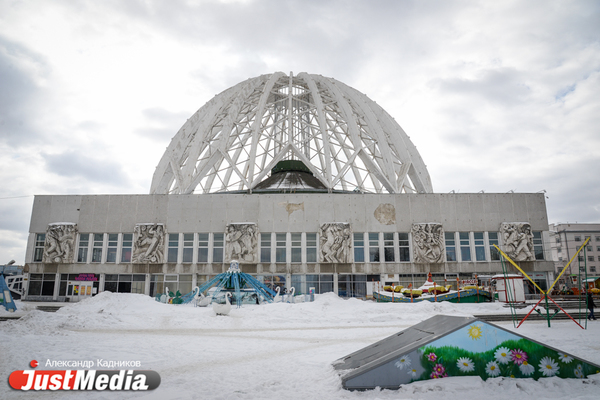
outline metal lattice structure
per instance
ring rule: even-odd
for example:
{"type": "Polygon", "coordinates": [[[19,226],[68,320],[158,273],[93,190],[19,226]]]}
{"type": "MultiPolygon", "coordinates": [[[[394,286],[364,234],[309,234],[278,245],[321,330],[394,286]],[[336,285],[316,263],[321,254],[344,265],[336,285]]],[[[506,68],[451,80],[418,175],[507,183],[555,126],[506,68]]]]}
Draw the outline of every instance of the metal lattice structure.
{"type": "Polygon", "coordinates": [[[355,191],[377,193],[432,193],[433,189],[425,164],[408,136],[389,114],[364,94],[334,79],[302,72],[296,76],[279,72],[246,80],[220,93],[201,108],[186,122],[172,140],[156,169],[149,194],[182,194],[236,191],[250,191],[268,176],[272,168],[281,160],[301,160],[329,191],[355,191]]]}

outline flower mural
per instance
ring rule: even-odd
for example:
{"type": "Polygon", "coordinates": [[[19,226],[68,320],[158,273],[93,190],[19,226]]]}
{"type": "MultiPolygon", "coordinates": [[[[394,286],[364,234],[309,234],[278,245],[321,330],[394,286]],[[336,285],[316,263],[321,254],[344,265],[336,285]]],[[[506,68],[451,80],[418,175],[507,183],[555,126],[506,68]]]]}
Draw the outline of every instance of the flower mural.
{"type": "Polygon", "coordinates": [[[406,355],[402,357],[397,361],[396,360],[395,366],[401,370],[405,369],[403,368],[407,368],[411,365],[411,361],[410,358],[406,355]]]}
{"type": "MultiPolygon", "coordinates": [[[[423,369],[414,368],[408,372],[413,380],[436,379],[452,376],[479,376],[483,379],[497,377],[530,378],[536,379],[557,376],[563,378],[584,378],[597,372],[598,367],[578,360],[577,368],[565,368],[576,359],[572,356],[552,349],[487,323],[479,321],[451,333],[418,349],[417,361],[423,369]]],[[[401,361],[409,357],[405,356],[395,363],[398,368],[409,369],[411,364],[401,367],[407,361],[401,361]]],[[[413,357],[412,364],[416,363],[413,357]]]]}

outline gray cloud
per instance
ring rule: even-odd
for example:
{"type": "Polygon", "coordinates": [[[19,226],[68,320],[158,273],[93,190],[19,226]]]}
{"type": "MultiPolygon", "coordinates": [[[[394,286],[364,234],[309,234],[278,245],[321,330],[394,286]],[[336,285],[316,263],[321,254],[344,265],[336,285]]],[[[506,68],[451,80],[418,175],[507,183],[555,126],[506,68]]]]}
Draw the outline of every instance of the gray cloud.
{"type": "Polygon", "coordinates": [[[74,151],[66,151],[59,154],[54,154],[40,153],[46,164],[47,171],[66,178],[82,178],[92,183],[104,183],[114,185],[125,185],[129,182],[120,164],[110,160],[110,157],[103,157],[102,151],[97,152],[85,151],[78,152],[74,151]],[[92,157],[90,154],[96,154],[92,157]]]}

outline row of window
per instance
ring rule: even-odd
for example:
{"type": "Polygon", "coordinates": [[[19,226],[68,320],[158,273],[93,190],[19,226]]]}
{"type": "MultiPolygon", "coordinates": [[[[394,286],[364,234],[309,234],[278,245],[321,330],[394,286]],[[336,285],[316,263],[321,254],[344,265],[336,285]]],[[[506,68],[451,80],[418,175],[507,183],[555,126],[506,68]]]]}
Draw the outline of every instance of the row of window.
{"type": "MultiPolygon", "coordinates": [[[[411,234],[406,232],[362,232],[353,234],[354,263],[370,262],[408,262],[412,261],[411,234]]],[[[260,263],[317,263],[318,238],[316,233],[296,232],[298,233],[260,233],[260,263]]],[[[167,240],[166,259],[168,263],[222,263],[224,259],[224,250],[225,238],[223,233],[170,233],[167,240]]],[[[79,235],[76,259],[78,263],[131,263],[133,240],[133,233],[117,233],[85,233],[79,235]]],[[[499,232],[445,232],[446,260],[451,262],[496,261],[500,260],[500,255],[494,245],[500,246],[499,232]]],[[[34,262],[41,262],[44,248],[45,234],[36,234],[34,254],[34,262]]],[[[544,260],[541,232],[533,232],[534,251],[536,260],[544,260]]]]}

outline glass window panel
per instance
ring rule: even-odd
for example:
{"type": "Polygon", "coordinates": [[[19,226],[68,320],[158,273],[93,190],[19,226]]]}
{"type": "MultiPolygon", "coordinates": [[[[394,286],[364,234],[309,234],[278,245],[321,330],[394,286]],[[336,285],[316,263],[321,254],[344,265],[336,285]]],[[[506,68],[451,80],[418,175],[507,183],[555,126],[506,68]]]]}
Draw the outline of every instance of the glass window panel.
{"type": "Polygon", "coordinates": [[[379,247],[379,233],[370,232],[368,235],[369,243],[369,258],[370,262],[379,262],[380,260],[379,247]]]}
{"type": "Polygon", "coordinates": [[[183,247],[182,262],[185,263],[192,263],[193,259],[194,234],[192,233],[184,233],[183,242],[183,247]]]}
{"type": "Polygon", "coordinates": [[[179,238],[179,234],[177,233],[171,233],[170,235],[169,233],[168,248],[168,253],[167,262],[172,263],[177,263],[178,256],[179,238]]]}
{"type": "Polygon", "coordinates": [[[306,262],[309,263],[313,263],[317,262],[317,234],[315,233],[306,233],[306,262]]]}
{"type": "Polygon", "coordinates": [[[37,233],[36,236],[35,242],[34,257],[33,261],[37,262],[41,262],[43,258],[44,249],[45,241],[45,233],[37,233]]]}
{"type": "Polygon", "coordinates": [[[271,233],[261,233],[261,262],[268,263],[272,262],[271,261],[271,233]]]}
{"type": "Polygon", "coordinates": [[[104,235],[102,234],[93,234],[93,241],[92,258],[92,262],[97,263],[101,262],[102,260],[102,255],[103,239],[104,235]]]}
{"type": "Polygon", "coordinates": [[[499,261],[500,259],[500,254],[497,248],[492,245],[500,246],[499,245],[498,236],[498,232],[488,232],[488,237],[490,249],[491,260],[494,261],[499,261]]]}
{"type": "Polygon", "coordinates": [[[199,233],[198,236],[198,263],[207,263],[208,261],[208,255],[209,237],[208,233],[199,233]]]}
{"type": "Polygon", "coordinates": [[[471,261],[471,252],[469,236],[469,232],[459,232],[460,247],[461,253],[461,259],[463,262],[466,261],[471,261]]]}
{"type": "Polygon", "coordinates": [[[363,263],[364,261],[364,234],[362,233],[354,233],[353,235],[354,247],[354,261],[357,263],[363,263]]]}
{"type": "Polygon", "coordinates": [[[286,233],[276,233],[276,262],[279,263],[284,263],[287,261],[286,242],[286,233]]]}
{"type": "Polygon", "coordinates": [[[122,235],[122,245],[121,262],[127,263],[131,262],[133,236],[134,235],[130,233],[126,233],[122,235]]]}
{"type": "Polygon", "coordinates": [[[395,261],[394,248],[394,242],[393,233],[385,233],[383,234],[384,246],[384,258],[385,262],[391,262],[395,261]]]}
{"type": "Polygon", "coordinates": [[[223,252],[224,234],[222,233],[215,233],[213,236],[213,263],[222,263],[223,261],[223,252]]]}
{"type": "Polygon", "coordinates": [[[78,262],[85,263],[87,262],[87,257],[89,245],[89,240],[90,234],[80,234],[78,253],[78,262]]]}
{"type": "Polygon", "coordinates": [[[445,232],[445,236],[446,254],[447,261],[456,261],[456,254],[455,237],[454,232],[445,232]]]}

